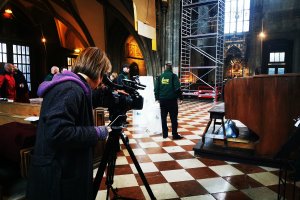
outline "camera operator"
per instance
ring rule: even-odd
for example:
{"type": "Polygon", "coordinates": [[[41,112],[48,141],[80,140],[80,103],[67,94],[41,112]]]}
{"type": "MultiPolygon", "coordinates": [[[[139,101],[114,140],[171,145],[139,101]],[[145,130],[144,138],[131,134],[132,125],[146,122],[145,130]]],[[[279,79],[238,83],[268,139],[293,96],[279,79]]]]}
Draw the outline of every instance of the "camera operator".
{"type": "Polygon", "coordinates": [[[129,79],[129,75],[130,69],[128,64],[123,64],[122,69],[122,70],[119,75],[117,80],[117,84],[122,85],[123,85],[123,79],[129,79]]]}
{"type": "Polygon", "coordinates": [[[104,126],[94,127],[93,114],[92,90],[96,88],[102,81],[104,75],[111,70],[111,64],[105,53],[97,47],[88,47],[77,58],[71,71],[66,71],[53,77],[52,81],[43,82],[38,89],[38,95],[44,98],[41,108],[34,151],[31,160],[27,191],[27,199],[31,200],[35,199],[39,200],[43,199],[60,200],[72,199],[73,200],[89,200],[93,198],[92,190],[93,178],[93,165],[92,161],[93,149],[98,140],[105,140],[108,134],[108,129],[104,126]]]}

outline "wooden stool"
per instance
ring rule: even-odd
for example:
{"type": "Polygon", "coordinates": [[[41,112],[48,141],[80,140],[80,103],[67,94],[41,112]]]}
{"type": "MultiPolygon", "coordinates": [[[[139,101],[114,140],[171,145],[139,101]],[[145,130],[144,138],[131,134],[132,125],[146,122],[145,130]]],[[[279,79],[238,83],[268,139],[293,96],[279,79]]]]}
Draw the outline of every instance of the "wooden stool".
{"type": "Polygon", "coordinates": [[[225,127],[224,122],[225,111],[224,107],[224,103],[222,103],[215,106],[208,111],[210,114],[210,119],[205,129],[203,134],[202,139],[203,145],[205,142],[205,136],[211,124],[212,120],[214,120],[213,125],[213,129],[212,134],[216,133],[215,132],[215,125],[217,124],[222,125],[224,137],[224,144],[227,145],[227,140],[225,127]],[[217,120],[222,120],[218,122],[217,120]]]}

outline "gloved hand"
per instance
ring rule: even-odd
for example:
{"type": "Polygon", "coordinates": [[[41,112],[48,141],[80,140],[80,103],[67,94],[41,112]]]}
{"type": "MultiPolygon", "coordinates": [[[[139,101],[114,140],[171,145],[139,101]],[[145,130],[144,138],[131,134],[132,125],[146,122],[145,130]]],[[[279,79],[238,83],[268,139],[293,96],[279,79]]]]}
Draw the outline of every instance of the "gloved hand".
{"type": "Polygon", "coordinates": [[[105,140],[107,137],[109,132],[106,126],[95,126],[95,127],[99,140],[105,140]]]}

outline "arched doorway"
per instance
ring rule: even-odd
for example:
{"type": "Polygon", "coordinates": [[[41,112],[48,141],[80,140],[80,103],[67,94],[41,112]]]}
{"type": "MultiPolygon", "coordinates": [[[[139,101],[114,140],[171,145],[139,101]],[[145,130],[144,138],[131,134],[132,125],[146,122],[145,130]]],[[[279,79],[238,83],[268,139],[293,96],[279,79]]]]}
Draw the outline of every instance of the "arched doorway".
{"type": "Polygon", "coordinates": [[[145,63],[142,52],[141,51],[138,44],[135,39],[131,34],[127,39],[125,43],[125,53],[124,58],[125,62],[129,64],[130,68],[130,77],[137,76],[135,75],[146,76],[147,74],[147,70],[145,64],[145,63]]]}
{"type": "Polygon", "coordinates": [[[249,74],[249,70],[246,64],[246,62],[242,55],[243,55],[241,50],[236,46],[233,45],[227,50],[226,55],[224,66],[224,78],[226,79],[230,78],[229,79],[236,77],[241,77],[248,76],[249,74]]]}

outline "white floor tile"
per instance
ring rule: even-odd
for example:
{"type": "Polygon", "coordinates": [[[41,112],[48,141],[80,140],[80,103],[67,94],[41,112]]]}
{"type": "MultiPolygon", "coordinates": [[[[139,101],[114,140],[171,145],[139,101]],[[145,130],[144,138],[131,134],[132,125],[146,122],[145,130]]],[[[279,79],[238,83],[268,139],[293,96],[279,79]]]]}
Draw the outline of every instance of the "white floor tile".
{"type": "Polygon", "coordinates": [[[138,186],[138,184],[134,174],[128,174],[126,175],[116,175],[114,176],[114,180],[113,187],[120,188],[124,188],[129,187],[138,186]]]}
{"type": "Polygon", "coordinates": [[[176,160],[182,167],[186,169],[191,168],[198,168],[207,166],[205,165],[200,161],[198,159],[194,158],[195,159],[186,159],[176,160]]]}
{"type": "Polygon", "coordinates": [[[136,155],[146,155],[145,151],[143,149],[139,148],[140,149],[132,149],[132,150],[135,156],[136,155]]]}
{"type": "Polygon", "coordinates": [[[194,180],[194,178],[185,170],[181,169],[179,170],[175,170],[161,171],[162,175],[165,177],[168,182],[177,182],[181,181],[194,180]]]}
{"type": "Polygon", "coordinates": [[[265,186],[275,185],[278,184],[279,180],[279,177],[269,172],[262,172],[258,173],[248,174],[248,176],[252,178],[265,186]]]}
{"type": "Polygon", "coordinates": [[[96,198],[96,200],[106,200],[107,192],[106,190],[101,190],[99,191],[98,192],[96,198]]]}
{"type": "Polygon", "coordinates": [[[136,144],[137,143],[135,139],[129,139],[129,144],[136,144]]]}
{"type": "Polygon", "coordinates": [[[182,139],[180,140],[174,140],[175,143],[180,146],[189,145],[194,145],[195,143],[189,140],[182,139]]]}
{"type": "Polygon", "coordinates": [[[224,177],[227,176],[241,175],[244,174],[244,173],[230,165],[217,165],[219,166],[214,166],[208,167],[220,176],[224,177]]]}
{"type": "Polygon", "coordinates": [[[156,142],[168,141],[172,141],[171,140],[170,138],[163,138],[162,134],[161,136],[156,137],[152,137],[152,139],[156,142]]]}
{"type": "MultiPolygon", "coordinates": [[[[122,150],[125,156],[129,156],[129,154],[126,148],[122,149],[122,150]]],[[[132,148],[132,150],[133,150],[133,149],[132,148]]]]}
{"type": "Polygon", "coordinates": [[[185,151],[182,147],[178,146],[166,146],[168,147],[163,147],[164,150],[169,153],[180,152],[184,152],[185,151]]]}
{"type": "Polygon", "coordinates": [[[143,148],[148,148],[159,147],[159,145],[157,143],[153,142],[140,142],[139,145],[143,148]]]}
{"type": "Polygon", "coordinates": [[[280,169],[268,167],[260,166],[259,167],[267,171],[277,171],[280,169]]]}
{"type": "Polygon", "coordinates": [[[153,162],[157,162],[168,161],[175,160],[167,153],[163,153],[161,154],[148,154],[148,155],[152,161],[153,162]]]}
{"type": "MultiPolygon", "coordinates": [[[[172,187],[168,183],[164,183],[162,184],[156,184],[150,185],[150,187],[154,195],[158,200],[167,199],[178,198],[178,196],[172,187]]],[[[141,186],[142,191],[147,200],[150,200],[150,198],[146,189],[145,186],[141,186]]]]}
{"type": "Polygon", "coordinates": [[[199,130],[193,131],[191,131],[192,133],[199,136],[200,138],[203,133],[205,131],[200,129],[199,130]]]}
{"type": "Polygon", "coordinates": [[[210,193],[218,193],[222,192],[233,191],[237,189],[222,178],[220,177],[215,177],[217,178],[200,179],[197,181],[210,193]]]}
{"type": "Polygon", "coordinates": [[[211,194],[207,194],[205,195],[200,195],[196,196],[184,197],[180,199],[182,200],[215,200],[215,199],[211,194]]]}
{"type": "Polygon", "coordinates": [[[128,164],[128,159],[127,161],[126,156],[118,156],[116,160],[116,165],[124,165],[128,164]]]}
{"type": "MultiPolygon", "coordinates": [[[[158,172],[159,171],[157,167],[151,162],[152,163],[139,163],[139,164],[141,168],[144,173],[154,172],[158,172]]],[[[130,166],[134,174],[138,174],[138,172],[134,164],[130,164],[130,166]]]]}
{"type": "Polygon", "coordinates": [[[150,136],[147,134],[132,134],[132,138],[147,138],[150,136]]]}
{"type": "Polygon", "coordinates": [[[179,125],[183,128],[194,128],[194,126],[190,125],[179,125]]]}
{"type": "Polygon", "coordinates": [[[176,130],[180,133],[181,132],[187,132],[188,130],[184,128],[179,128],[176,130]]]}
{"type": "MultiPolygon", "coordinates": [[[[98,170],[98,168],[97,168],[93,170],[93,178],[95,178],[98,170]]],[[[103,177],[107,176],[106,175],[106,173],[104,171],[103,177]]]]}
{"type": "Polygon", "coordinates": [[[200,139],[202,138],[198,135],[184,135],[185,138],[190,140],[193,139],[200,139]]]}
{"type": "Polygon", "coordinates": [[[240,163],[228,161],[225,161],[226,163],[231,164],[238,164],[240,163]]]}
{"type": "Polygon", "coordinates": [[[277,193],[276,193],[270,189],[266,187],[260,187],[258,188],[253,188],[241,190],[244,193],[253,200],[276,200],[277,198],[277,193]]]}

